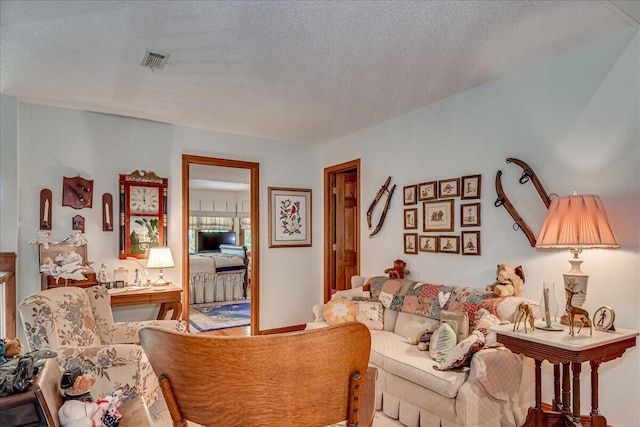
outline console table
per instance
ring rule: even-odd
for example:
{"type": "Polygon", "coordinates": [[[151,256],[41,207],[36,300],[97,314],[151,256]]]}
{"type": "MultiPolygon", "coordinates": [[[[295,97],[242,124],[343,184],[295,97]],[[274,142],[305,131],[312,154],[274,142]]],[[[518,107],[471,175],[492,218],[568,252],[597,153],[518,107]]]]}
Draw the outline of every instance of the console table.
{"type": "Polygon", "coordinates": [[[513,331],[513,325],[504,325],[491,328],[491,331],[496,332],[498,341],[514,352],[533,358],[535,362],[535,406],[529,410],[525,426],[569,426],[582,425],[580,419],[580,384],[581,364],[589,361],[591,369],[591,412],[587,417],[592,427],[606,427],[606,418],[600,414],[598,399],[598,368],[601,363],[621,357],[627,349],[635,346],[639,332],[620,328],[615,331],[603,331],[593,330],[593,335],[589,336],[589,331],[584,329],[574,336],[568,336],[568,326],[558,325],[563,327],[563,331],[546,331],[536,329],[527,333],[520,331],[513,331]],[[543,410],[541,399],[541,364],[545,359],[554,365],[554,399],[551,411],[543,410]],[[560,376],[560,364],[562,364],[562,383],[560,376]],[[573,393],[571,402],[572,387],[573,393]]]}
{"type": "Polygon", "coordinates": [[[157,319],[161,320],[165,318],[170,309],[172,312],[171,319],[175,320],[179,319],[182,313],[182,309],[181,296],[183,289],[177,285],[172,283],[170,284],[141,289],[137,289],[130,287],[111,289],[109,291],[112,307],[155,304],[160,304],[160,307],[157,319]]]}

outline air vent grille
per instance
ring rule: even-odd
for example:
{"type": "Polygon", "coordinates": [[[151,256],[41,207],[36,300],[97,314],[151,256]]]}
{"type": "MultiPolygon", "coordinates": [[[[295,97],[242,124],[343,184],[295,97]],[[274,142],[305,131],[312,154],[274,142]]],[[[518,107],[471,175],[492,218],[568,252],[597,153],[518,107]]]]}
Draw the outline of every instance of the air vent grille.
{"type": "Polygon", "coordinates": [[[149,68],[153,70],[159,70],[163,69],[167,61],[169,54],[167,54],[156,52],[150,50],[146,50],[146,52],[141,63],[142,66],[149,68]]]}

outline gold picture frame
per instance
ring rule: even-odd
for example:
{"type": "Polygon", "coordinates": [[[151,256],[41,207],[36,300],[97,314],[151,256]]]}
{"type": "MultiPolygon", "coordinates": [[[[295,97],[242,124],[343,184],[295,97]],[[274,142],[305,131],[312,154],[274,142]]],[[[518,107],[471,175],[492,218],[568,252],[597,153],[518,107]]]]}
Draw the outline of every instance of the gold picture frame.
{"type": "Polygon", "coordinates": [[[427,201],[423,202],[423,232],[444,231],[454,231],[454,200],[437,200],[435,201],[427,201]]]}
{"type": "Polygon", "coordinates": [[[418,227],[418,209],[416,208],[410,208],[408,209],[404,209],[404,229],[417,229],[418,227]]]}
{"type": "Polygon", "coordinates": [[[460,204],[460,227],[475,227],[481,225],[481,203],[472,203],[470,204],[460,204]]]}
{"type": "Polygon", "coordinates": [[[312,225],[311,220],[312,204],[312,189],[307,189],[268,187],[269,201],[269,206],[268,210],[269,220],[269,248],[294,247],[305,247],[312,246],[312,225]]]}
{"type": "Polygon", "coordinates": [[[404,254],[418,254],[418,233],[404,233],[404,254]]]}
{"type": "Polygon", "coordinates": [[[438,238],[438,252],[444,253],[459,254],[460,252],[460,236],[446,235],[440,235],[438,238]]]}
{"type": "Polygon", "coordinates": [[[481,199],[481,175],[479,174],[477,175],[473,175],[465,176],[461,177],[461,199],[481,199]]]}
{"type": "Polygon", "coordinates": [[[426,182],[418,184],[418,201],[432,200],[437,198],[437,181],[429,181],[431,182],[426,182]]]}
{"type": "Polygon", "coordinates": [[[461,235],[461,239],[462,243],[461,250],[462,255],[473,255],[477,256],[481,255],[481,246],[480,231],[462,231],[461,235]]]}
{"type": "Polygon", "coordinates": [[[438,236],[432,236],[420,235],[419,238],[419,251],[423,252],[438,253],[438,236]]]}
{"type": "Polygon", "coordinates": [[[409,205],[416,204],[417,202],[416,192],[417,190],[417,185],[411,185],[403,187],[403,201],[404,205],[409,205]]]}
{"type": "Polygon", "coordinates": [[[456,197],[460,196],[460,178],[452,178],[438,181],[438,192],[439,198],[449,198],[456,197]]]}

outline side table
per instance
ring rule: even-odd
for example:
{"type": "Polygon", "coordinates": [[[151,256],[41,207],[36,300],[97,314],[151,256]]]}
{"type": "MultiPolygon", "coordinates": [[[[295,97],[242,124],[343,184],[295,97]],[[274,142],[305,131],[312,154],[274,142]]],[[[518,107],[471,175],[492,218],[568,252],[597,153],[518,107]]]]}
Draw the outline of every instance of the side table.
{"type": "Polygon", "coordinates": [[[606,427],[606,418],[600,414],[598,399],[598,368],[601,363],[621,357],[627,349],[635,346],[639,332],[620,328],[615,331],[593,331],[593,336],[583,329],[579,335],[568,336],[568,326],[563,326],[563,331],[554,332],[535,329],[526,333],[522,331],[513,331],[513,325],[503,325],[491,328],[491,331],[496,332],[498,341],[514,352],[533,358],[535,362],[535,407],[529,409],[525,426],[569,426],[580,425],[580,384],[581,364],[589,361],[591,369],[591,411],[588,417],[592,427],[606,427]],[[551,411],[542,410],[541,365],[545,359],[554,365],[554,399],[551,411]],[[560,377],[560,364],[562,364],[562,383],[560,377]],[[571,399],[572,387],[574,393],[571,399]]]}
{"type": "Polygon", "coordinates": [[[169,310],[172,310],[171,320],[175,320],[179,319],[182,313],[182,309],[181,296],[183,289],[177,285],[172,283],[167,285],[153,286],[149,288],[137,289],[130,287],[112,289],[108,290],[111,298],[111,306],[114,307],[138,305],[160,304],[160,307],[157,319],[161,320],[165,318],[169,310]]]}

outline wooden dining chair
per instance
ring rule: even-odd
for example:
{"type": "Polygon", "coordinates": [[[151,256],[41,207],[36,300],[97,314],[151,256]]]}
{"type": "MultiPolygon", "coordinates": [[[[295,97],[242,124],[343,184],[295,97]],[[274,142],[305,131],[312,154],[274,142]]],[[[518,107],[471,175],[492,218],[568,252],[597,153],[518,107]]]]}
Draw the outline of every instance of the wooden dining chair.
{"type": "Polygon", "coordinates": [[[375,403],[375,368],[368,369],[371,341],[369,330],[362,323],[350,322],[321,329],[288,333],[243,337],[228,337],[181,333],[150,327],[139,330],[141,343],[159,380],[174,426],[186,426],[186,420],[207,426],[269,426],[282,425],[320,427],[346,420],[349,427],[372,425],[375,403]]]}

